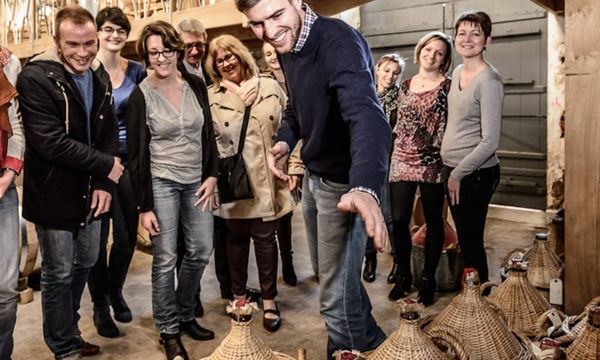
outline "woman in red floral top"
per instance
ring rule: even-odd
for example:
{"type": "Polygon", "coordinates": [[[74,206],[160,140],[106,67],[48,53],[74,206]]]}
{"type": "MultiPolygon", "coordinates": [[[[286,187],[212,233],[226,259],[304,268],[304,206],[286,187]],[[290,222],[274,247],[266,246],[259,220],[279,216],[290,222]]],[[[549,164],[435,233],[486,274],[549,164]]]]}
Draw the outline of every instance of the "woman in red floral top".
{"type": "Polygon", "coordinates": [[[419,65],[419,73],[402,83],[398,96],[398,118],[393,130],[394,141],[391,158],[389,179],[392,203],[393,235],[396,250],[395,261],[399,267],[399,275],[394,286],[389,295],[390,300],[397,300],[410,291],[412,282],[410,263],[412,245],[409,227],[416,190],[419,186],[427,227],[425,250],[425,266],[419,294],[419,302],[428,305],[432,304],[435,290],[435,273],[442,250],[444,235],[443,219],[444,187],[442,180],[443,163],[439,154],[447,116],[447,97],[451,80],[446,74],[451,62],[451,39],[442,32],[431,32],[423,37],[416,46],[414,62],[419,65]]]}

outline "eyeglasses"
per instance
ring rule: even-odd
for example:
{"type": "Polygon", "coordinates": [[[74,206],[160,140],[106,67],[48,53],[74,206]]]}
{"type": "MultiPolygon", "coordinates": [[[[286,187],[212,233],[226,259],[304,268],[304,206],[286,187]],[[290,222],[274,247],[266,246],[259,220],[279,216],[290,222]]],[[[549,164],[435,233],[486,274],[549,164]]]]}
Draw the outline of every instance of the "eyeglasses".
{"type": "Polygon", "coordinates": [[[194,43],[190,43],[184,44],[184,48],[186,51],[190,51],[194,48],[195,48],[199,51],[205,48],[206,47],[206,43],[202,42],[192,42],[194,43]]]}
{"type": "Polygon", "coordinates": [[[110,26],[105,26],[100,28],[101,31],[109,35],[111,35],[115,32],[120,36],[125,36],[127,35],[127,31],[125,29],[121,28],[114,28],[110,26]]]}
{"type": "Polygon", "coordinates": [[[237,59],[236,58],[234,54],[230,53],[221,58],[217,58],[216,61],[216,63],[217,67],[221,67],[225,65],[225,61],[226,62],[230,64],[234,61],[237,59]]]}
{"type": "Polygon", "coordinates": [[[174,56],[176,54],[176,50],[170,49],[165,49],[161,51],[148,51],[147,53],[150,59],[157,59],[162,55],[166,58],[170,58],[174,56]]]}

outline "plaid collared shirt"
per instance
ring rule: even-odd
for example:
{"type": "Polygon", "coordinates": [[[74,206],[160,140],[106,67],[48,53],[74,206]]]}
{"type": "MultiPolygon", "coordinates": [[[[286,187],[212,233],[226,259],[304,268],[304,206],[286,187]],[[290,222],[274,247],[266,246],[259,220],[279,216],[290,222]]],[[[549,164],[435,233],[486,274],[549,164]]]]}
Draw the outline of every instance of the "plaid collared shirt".
{"type": "Polygon", "coordinates": [[[311,29],[318,16],[306,3],[302,3],[302,8],[305,12],[305,17],[302,26],[301,30],[300,35],[292,51],[294,53],[301,51],[308,38],[311,29]]]}

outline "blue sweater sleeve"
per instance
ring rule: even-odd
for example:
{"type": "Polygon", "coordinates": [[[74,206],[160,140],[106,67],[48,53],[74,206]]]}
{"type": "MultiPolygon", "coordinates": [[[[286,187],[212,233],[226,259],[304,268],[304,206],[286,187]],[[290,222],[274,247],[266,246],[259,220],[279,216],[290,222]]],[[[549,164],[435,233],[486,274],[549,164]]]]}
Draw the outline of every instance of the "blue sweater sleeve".
{"type": "Polygon", "coordinates": [[[292,102],[290,101],[290,97],[288,97],[286,105],[278,131],[276,141],[283,141],[287,143],[289,147],[290,153],[295,147],[297,142],[300,138],[300,131],[299,126],[294,108],[292,102]]]}
{"type": "Polygon", "coordinates": [[[362,36],[349,27],[346,31],[337,32],[336,36],[327,37],[329,44],[320,48],[328,50],[325,59],[325,72],[329,77],[329,87],[336,95],[340,108],[343,121],[349,124],[350,136],[350,152],[352,160],[349,176],[349,184],[351,188],[360,186],[372,189],[379,195],[387,171],[389,152],[391,145],[391,129],[386,119],[375,91],[372,59],[366,42],[362,36]]]}

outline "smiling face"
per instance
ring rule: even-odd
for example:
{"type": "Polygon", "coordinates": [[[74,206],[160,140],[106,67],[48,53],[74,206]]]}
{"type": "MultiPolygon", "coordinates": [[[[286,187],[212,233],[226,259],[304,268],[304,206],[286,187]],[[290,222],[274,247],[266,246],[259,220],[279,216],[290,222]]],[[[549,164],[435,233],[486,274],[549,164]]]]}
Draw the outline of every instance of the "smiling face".
{"type": "Polygon", "coordinates": [[[223,48],[218,48],[216,55],[216,65],[220,75],[224,80],[228,80],[233,82],[237,84],[240,84],[242,80],[242,71],[240,62],[237,56],[230,52],[230,51],[223,48]]]}
{"type": "Polygon", "coordinates": [[[100,49],[109,51],[114,52],[120,52],[123,48],[125,46],[128,34],[126,30],[119,26],[107,20],[100,28],[98,31],[98,36],[100,49]]]}
{"type": "Polygon", "coordinates": [[[389,60],[378,65],[376,69],[377,85],[378,89],[383,90],[389,88],[396,83],[398,78],[400,74],[400,66],[397,62],[389,60]]]}
{"type": "Polygon", "coordinates": [[[205,53],[206,45],[206,37],[202,34],[195,34],[190,32],[186,32],[182,31],[180,35],[182,40],[184,44],[185,56],[185,61],[194,67],[198,67],[205,53]]]}
{"type": "Polygon", "coordinates": [[[155,76],[159,78],[167,78],[176,74],[177,70],[177,62],[178,56],[177,51],[165,47],[162,39],[160,35],[150,35],[146,40],[146,47],[150,65],[154,71],[155,76]]]}
{"type": "Polygon", "coordinates": [[[267,65],[272,71],[277,71],[281,69],[277,56],[277,54],[274,48],[270,43],[264,42],[263,45],[263,49],[262,47],[264,57],[267,65]]]}
{"type": "Polygon", "coordinates": [[[79,24],[75,23],[72,19],[64,19],[60,25],[58,34],[54,40],[62,61],[66,70],[71,73],[81,75],[85,73],[90,67],[98,51],[98,39],[95,25],[92,21],[79,24]]]}
{"type": "Polygon", "coordinates": [[[420,67],[429,72],[435,72],[439,71],[448,50],[446,44],[441,40],[437,39],[433,39],[423,47],[420,52],[418,58],[420,67]]]}
{"type": "Polygon", "coordinates": [[[301,10],[302,0],[261,0],[253,7],[244,12],[254,33],[260,39],[271,44],[279,54],[288,53],[292,50],[298,39],[300,34],[303,18],[303,11],[301,10]]]}
{"type": "Polygon", "coordinates": [[[466,59],[477,57],[481,57],[486,46],[488,46],[491,42],[491,37],[486,38],[483,31],[479,25],[471,22],[463,21],[457,28],[455,40],[455,45],[457,53],[466,59]]]}

